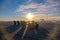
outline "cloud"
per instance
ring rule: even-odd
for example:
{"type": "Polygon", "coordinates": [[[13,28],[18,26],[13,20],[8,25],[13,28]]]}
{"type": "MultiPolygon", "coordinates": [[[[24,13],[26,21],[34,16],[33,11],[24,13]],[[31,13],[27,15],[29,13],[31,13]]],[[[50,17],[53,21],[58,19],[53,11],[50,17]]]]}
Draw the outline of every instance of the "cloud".
{"type": "MultiPolygon", "coordinates": [[[[45,11],[49,8],[51,8],[45,4],[46,5],[44,5],[33,3],[25,5],[21,5],[17,8],[16,12],[24,11],[30,9],[35,9],[33,10],[42,11],[40,12],[45,11]]],[[[30,11],[31,11],[32,10],[30,10],[30,11]]]]}
{"type": "Polygon", "coordinates": [[[26,5],[21,5],[17,8],[17,12],[21,11],[25,11],[23,10],[31,8],[36,8],[38,6],[35,4],[28,4],[26,5]]]}
{"type": "Polygon", "coordinates": [[[50,5],[50,12],[51,10],[53,14],[56,13],[59,15],[60,15],[59,13],[58,13],[60,9],[59,8],[60,4],[60,0],[49,0],[45,1],[50,5]]]}
{"type": "Polygon", "coordinates": [[[33,0],[28,0],[26,1],[31,2],[33,0]]]}
{"type": "Polygon", "coordinates": [[[49,20],[56,20],[54,21],[59,20],[60,20],[60,16],[54,16],[49,18],[51,19],[49,20]]]}
{"type": "MultiPolygon", "coordinates": [[[[23,5],[19,5],[16,10],[16,12],[20,12],[25,13],[32,12],[39,15],[44,15],[49,14],[50,16],[54,16],[60,15],[60,14],[56,12],[60,10],[56,9],[58,8],[56,7],[60,5],[59,3],[60,1],[48,0],[47,0],[43,3],[42,1],[40,4],[36,3],[32,3],[32,2],[28,4],[23,5]],[[56,15],[56,14],[57,14],[58,15],[56,15]]],[[[33,0],[29,0],[29,2],[31,1],[33,0]]]]}
{"type": "MultiPolygon", "coordinates": [[[[29,12],[33,13],[34,15],[37,15],[38,17],[46,17],[46,14],[49,14],[49,17],[51,17],[53,19],[53,18],[56,18],[59,19],[60,18],[59,16],[60,16],[60,9],[59,9],[60,8],[59,6],[60,6],[60,0],[5,0],[5,2],[3,3],[2,7],[5,7],[3,9],[5,8],[5,9],[11,8],[12,9],[13,8],[15,11],[14,12],[17,13],[17,15],[19,15],[18,17],[21,17],[21,18],[24,17],[25,14],[29,13],[29,12]],[[14,7],[17,7],[16,10],[14,9],[14,7]],[[17,6],[18,6],[18,7],[17,6]]],[[[9,10],[10,10],[10,9],[9,10]]],[[[7,11],[8,11],[8,10],[7,11]]]]}

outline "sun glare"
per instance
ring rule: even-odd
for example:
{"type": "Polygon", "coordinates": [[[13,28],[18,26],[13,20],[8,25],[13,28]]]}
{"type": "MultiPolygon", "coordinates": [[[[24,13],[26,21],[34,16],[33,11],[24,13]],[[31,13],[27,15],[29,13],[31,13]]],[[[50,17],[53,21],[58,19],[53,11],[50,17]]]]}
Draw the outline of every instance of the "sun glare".
{"type": "Polygon", "coordinates": [[[33,16],[31,13],[28,13],[26,17],[28,20],[32,20],[33,16]]]}

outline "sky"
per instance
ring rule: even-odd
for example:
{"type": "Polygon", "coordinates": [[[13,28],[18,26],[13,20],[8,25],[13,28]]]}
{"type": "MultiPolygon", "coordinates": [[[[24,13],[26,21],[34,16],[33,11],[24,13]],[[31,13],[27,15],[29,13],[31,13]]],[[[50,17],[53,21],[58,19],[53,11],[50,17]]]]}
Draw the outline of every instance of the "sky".
{"type": "Polygon", "coordinates": [[[45,18],[49,17],[49,20],[59,20],[60,18],[60,0],[0,0],[0,21],[6,21],[19,20],[24,20],[25,19],[25,15],[27,15],[29,13],[33,14],[34,16],[35,14],[35,20],[38,19],[43,19],[41,18],[47,19],[45,18]],[[48,15],[48,16],[47,17],[47,15],[48,15]]]}

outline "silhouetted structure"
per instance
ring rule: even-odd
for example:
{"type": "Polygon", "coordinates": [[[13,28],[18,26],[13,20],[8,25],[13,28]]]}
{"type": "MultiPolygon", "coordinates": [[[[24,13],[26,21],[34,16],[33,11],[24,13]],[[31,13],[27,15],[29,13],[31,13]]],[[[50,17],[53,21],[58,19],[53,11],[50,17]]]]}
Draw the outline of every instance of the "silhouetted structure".
{"type": "Polygon", "coordinates": [[[14,21],[14,25],[16,25],[16,21],[14,21]]]}
{"type": "Polygon", "coordinates": [[[20,22],[18,21],[14,21],[14,25],[20,25],[20,22]]]}
{"type": "Polygon", "coordinates": [[[20,25],[20,22],[18,21],[15,23],[18,25],[20,25]]]}
{"type": "Polygon", "coordinates": [[[21,21],[20,23],[22,26],[24,30],[26,26],[26,22],[25,21],[21,21]]]}
{"type": "Polygon", "coordinates": [[[45,23],[45,20],[43,19],[41,19],[41,23],[45,23]]]}
{"type": "Polygon", "coordinates": [[[39,25],[36,21],[36,27],[35,25],[36,29],[37,31],[39,27],[39,25]]]}
{"type": "Polygon", "coordinates": [[[31,29],[35,29],[38,30],[39,24],[37,22],[33,21],[27,25],[30,26],[27,28],[31,29]]]}

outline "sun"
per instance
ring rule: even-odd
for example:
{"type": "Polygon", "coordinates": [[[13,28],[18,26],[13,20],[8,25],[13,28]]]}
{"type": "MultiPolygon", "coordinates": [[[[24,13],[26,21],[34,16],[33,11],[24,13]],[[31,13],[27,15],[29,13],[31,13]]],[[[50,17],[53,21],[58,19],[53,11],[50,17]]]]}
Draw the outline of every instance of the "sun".
{"type": "Polygon", "coordinates": [[[29,12],[26,16],[26,17],[28,20],[32,20],[32,19],[34,16],[30,13],[29,12]]]}

